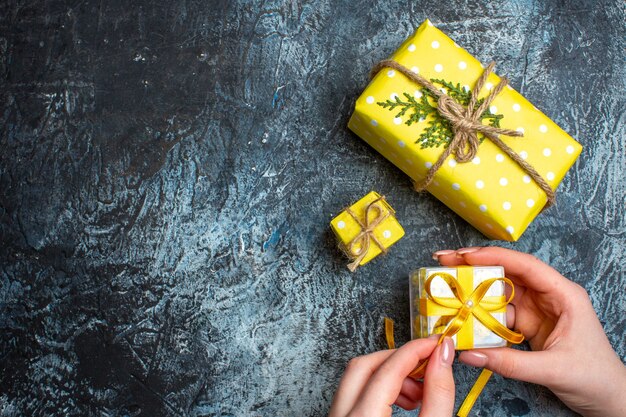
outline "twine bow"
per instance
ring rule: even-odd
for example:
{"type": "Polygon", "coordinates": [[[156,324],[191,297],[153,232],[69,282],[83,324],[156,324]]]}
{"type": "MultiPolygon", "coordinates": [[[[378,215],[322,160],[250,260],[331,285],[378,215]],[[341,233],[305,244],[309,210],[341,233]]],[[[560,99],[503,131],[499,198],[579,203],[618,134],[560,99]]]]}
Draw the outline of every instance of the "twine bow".
{"type": "MultiPolygon", "coordinates": [[[[468,297],[457,279],[449,274],[441,272],[430,276],[425,283],[424,289],[428,297],[428,301],[433,304],[441,315],[449,315],[453,316],[438,340],[437,344],[441,344],[445,337],[451,337],[459,332],[463,326],[471,317],[475,317],[487,328],[497,335],[513,344],[521,343],[525,338],[522,334],[509,329],[493,317],[489,312],[500,310],[510,303],[514,296],[514,285],[508,278],[502,277],[489,279],[481,282],[468,297]],[[499,281],[511,286],[511,295],[505,301],[492,301],[484,298],[491,285],[499,281]],[[438,277],[444,280],[452,292],[453,298],[433,296],[431,292],[431,282],[438,277]]],[[[466,397],[457,414],[460,417],[466,417],[491,376],[491,371],[484,369],[466,397]]],[[[388,345],[391,350],[395,344],[393,333],[393,322],[386,317],[385,322],[385,331],[388,345]]],[[[408,375],[413,378],[423,378],[428,361],[427,359],[408,375]]]]}
{"type": "Polygon", "coordinates": [[[389,210],[384,210],[380,203],[385,200],[383,195],[367,205],[364,214],[364,219],[362,220],[349,208],[344,209],[359,225],[361,230],[350,242],[346,244],[344,250],[353,261],[348,264],[348,268],[352,273],[356,270],[368,252],[372,241],[378,246],[383,254],[387,254],[387,249],[378,239],[373,232],[378,226],[393,213],[389,210]],[[370,213],[374,213],[374,217],[370,220],[370,213]]]}
{"type": "Polygon", "coordinates": [[[444,151],[428,171],[426,177],[419,183],[414,184],[416,191],[423,191],[429,186],[438,170],[450,155],[454,155],[457,162],[466,163],[472,160],[476,156],[480,143],[477,133],[481,133],[488,138],[522,168],[546,194],[547,198],[546,208],[550,206],[555,202],[554,192],[550,186],[536,170],[500,139],[499,135],[522,137],[523,133],[513,130],[484,125],[480,122],[482,114],[488,109],[491,103],[509,82],[504,76],[477,108],[478,96],[488,77],[495,67],[495,62],[490,63],[476,82],[471,92],[467,108],[439,89],[430,81],[395,61],[387,59],[380,62],[374,66],[371,73],[372,77],[382,69],[386,67],[395,69],[412,81],[421,85],[429,90],[437,99],[437,109],[440,115],[450,122],[454,136],[444,151]]]}

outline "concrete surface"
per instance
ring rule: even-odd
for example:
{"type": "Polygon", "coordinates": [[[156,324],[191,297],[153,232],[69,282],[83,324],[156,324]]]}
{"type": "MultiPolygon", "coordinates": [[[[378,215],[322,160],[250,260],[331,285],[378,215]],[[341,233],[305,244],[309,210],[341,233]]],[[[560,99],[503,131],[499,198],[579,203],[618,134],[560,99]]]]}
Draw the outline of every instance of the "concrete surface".
{"type": "MultiPolygon", "coordinates": [[[[165,416],[324,416],[348,358],[384,348],[383,316],[396,319],[399,343],[408,340],[408,271],[429,264],[432,250],[497,243],[536,255],[588,289],[613,346],[625,358],[625,161],[626,110],[624,57],[625,9],[623,1],[330,1],[90,1],[3,1],[0,8],[0,408],[1,416],[44,415],[165,416]],[[431,196],[414,194],[408,178],[345,128],[355,100],[367,82],[369,67],[389,54],[427,17],[482,61],[497,60],[498,72],[586,147],[559,189],[557,205],[542,213],[515,245],[489,241],[431,196]],[[387,196],[408,234],[388,254],[350,275],[327,225],[333,214],[372,188],[387,196]]],[[[574,416],[547,389],[497,377],[490,382],[475,408],[473,416],[574,416]]],[[[457,364],[458,403],[478,372],[457,364]]]]}

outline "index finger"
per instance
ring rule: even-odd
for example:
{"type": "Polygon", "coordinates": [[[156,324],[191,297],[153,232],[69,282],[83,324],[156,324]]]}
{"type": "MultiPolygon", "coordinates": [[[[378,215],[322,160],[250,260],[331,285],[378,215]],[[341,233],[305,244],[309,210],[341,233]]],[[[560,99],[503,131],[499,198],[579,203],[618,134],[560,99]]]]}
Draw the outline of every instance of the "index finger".
{"type": "Polygon", "coordinates": [[[546,293],[561,293],[563,286],[568,286],[571,282],[557,271],[534,256],[524,253],[508,249],[497,247],[483,247],[481,248],[471,248],[476,250],[446,255],[439,258],[442,265],[456,265],[460,264],[477,265],[496,265],[503,266],[507,275],[511,275],[521,281],[525,286],[539,292],[546,293]]]}
{"type": "Polygon", "coordinates": [[[342,377],[332,402],[329,417],[346,416],[353,407],[368,381],[382,363],[395,352],[395,349],[375,352],[370,354],[358,357],[353,359],[349,362],[344,374],[342,377]]]}
{"type": "Polygon", "coordinates": [[[417,366],[420,360],[428,357],[433,351],[437,344],[437,339],[431,338],[427,339],[418,339],[409,342],[397,350],[383,362],[371,378],[365,387],[360,397],[356,406],[353,410],[358,411],[356,415],[380,415],[391,414],[391,407],[396,400],[401,390],[403,381],[417,366]]]}

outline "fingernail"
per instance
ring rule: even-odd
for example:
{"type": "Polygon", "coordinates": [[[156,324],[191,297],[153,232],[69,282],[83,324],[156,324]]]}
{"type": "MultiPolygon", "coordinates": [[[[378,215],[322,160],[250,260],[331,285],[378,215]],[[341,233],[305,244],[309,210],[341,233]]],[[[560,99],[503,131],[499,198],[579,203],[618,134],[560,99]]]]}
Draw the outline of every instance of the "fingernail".
{"type": "Polygon", "coordinates": [[[429,336],[428,337],[427,339],[437,340],[442,336],[439,334],[433,334],[429,336]]]}
{"type": "Polygon", "coordinates": [[[482,353],[478,352],[470,351],[464,351],[459,357],[459,361],[468,365],[481,368],[486,366],[488,359],[486,355],[482,353]]]}
{"type": "Polygon", "coordinates": [[[461,258],[466,254],[478,251],[481,248],[477,247],[471,247],[467,248],[463,248],[456,251],[456,254],[457,258],[461,258]]]}
{"type": "Polygon", "coordinates": [[[439,256],[447,255],[451,254],[455,252],[454,250],[441,250],[434,252],[432,255],[432,259],[437,261],[439,256]]]}
{"type": "Polygon", "coordinates": [[[451,366],[454,358],[454,345],[452,339],[447,336],[442,344],[441,361],[444,366],[451,366]]]}

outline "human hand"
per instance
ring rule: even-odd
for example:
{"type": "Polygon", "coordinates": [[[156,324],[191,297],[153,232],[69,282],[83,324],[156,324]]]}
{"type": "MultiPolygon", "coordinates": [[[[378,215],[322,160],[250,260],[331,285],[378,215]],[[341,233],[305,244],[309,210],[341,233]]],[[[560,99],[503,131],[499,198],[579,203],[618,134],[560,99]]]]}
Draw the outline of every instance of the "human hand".
{"type": "Polygon", "coordinates": [[[398,349],[381,351],[355,358],[349,362],[336,392],[328,417],[391,416],[393,403],[407,410],[415,409],[421,404],[421,417],[450,417],[453,413],[455,389],[451,365],[454,358],[454,346],[451,339],[447,338],[438,346],[436,337],[410,341],[398,349]],[[407,376],[417,367],[419,361],[430,356],[424,377],[424,382],[419,382],[407,376]]]}
{"type": "Polygon", "coordinates": [[[479,349],[462,352],[459,356],[459,361],[473,366],[484,367],[504,376],[543,385],[555,393],[568,407],[587,417],[626,417],[626,368],[612,348],[598,319],[585,289],[564,277],[555,270],[531,255],[496,247],[438,251],[432,255],[444,266],[469,265],[499,265],[504,267],[506,275],[515,283],[515,296],[512,301],[513,307],[507,310],[508,325],[524,334],[533,352],[521,351],[508,348],[479,349]]]}

